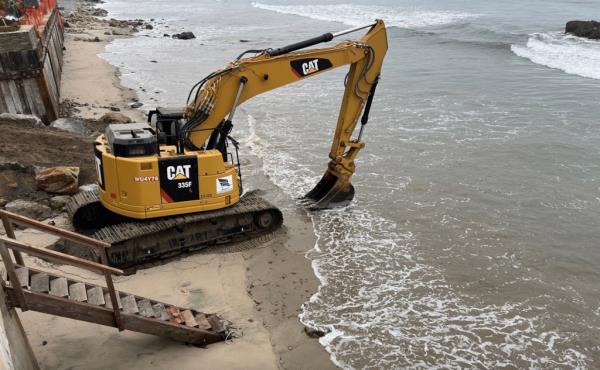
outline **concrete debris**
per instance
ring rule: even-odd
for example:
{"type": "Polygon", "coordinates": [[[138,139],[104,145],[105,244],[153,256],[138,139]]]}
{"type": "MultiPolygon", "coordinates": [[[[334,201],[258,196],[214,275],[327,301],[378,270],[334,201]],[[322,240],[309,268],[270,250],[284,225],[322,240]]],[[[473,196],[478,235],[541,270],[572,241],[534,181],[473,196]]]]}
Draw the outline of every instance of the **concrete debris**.
{"type": "Polygon", "coordinates": [[[37,116],[26,114],[0,113],[0,122],[5,123],[11,123],[31,125],[36,125],[43,126],[43,123],[37,116]]]}
{"type": "Polygon", "coordinates": [[[83,120],[75,118],[60,118],[50,123],[50,127],[56,128],[60,130],[69,132],[77,134],[83,136],[87,135],[87,130],[85,126],[85,122],[83,120]]]}

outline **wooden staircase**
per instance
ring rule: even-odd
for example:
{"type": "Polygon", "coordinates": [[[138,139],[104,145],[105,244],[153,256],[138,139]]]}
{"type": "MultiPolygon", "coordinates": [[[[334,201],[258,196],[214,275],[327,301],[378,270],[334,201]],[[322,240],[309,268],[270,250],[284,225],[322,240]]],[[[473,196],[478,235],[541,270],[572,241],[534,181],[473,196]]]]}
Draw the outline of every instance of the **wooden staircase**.
{"type": "Polygon", "coordinates": [[[228,334],[227,323],[215,314],[208,314],[115,290],[112,279],[112,274],[123,274],[121,270],[102,264],[22,243],[14,239],[13,223],[38,229],[80,243],[100,249],[101,260],[106,262],[106,248],[111,247],[99,241],[5,211],[0,210],[0,216],[8,237],[0,237],[0,254],[5,267],[1,281],[1,285],[6,294],[8,303],[13,307],[18,307],[23,311],[31,310],[112,327],[169,338],[174,340],[201,346],[224,340],[228,334]],[[101,273],[105,276],[106,283],[105,287],[52,274],[25,266],[21,253],[72,265],[101,273]],[[10,254],[9,249],[13,251],[14,261],[10,254]]]}

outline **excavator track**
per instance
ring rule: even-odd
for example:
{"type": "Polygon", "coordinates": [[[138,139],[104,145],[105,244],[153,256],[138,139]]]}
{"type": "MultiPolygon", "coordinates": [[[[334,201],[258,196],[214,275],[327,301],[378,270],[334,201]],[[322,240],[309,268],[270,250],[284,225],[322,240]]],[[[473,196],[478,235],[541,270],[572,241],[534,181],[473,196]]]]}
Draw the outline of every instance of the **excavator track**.
{"type": "Polygon", "coordinates": [[[109,265],[134,272],[137,266],[177,255],[202,249],[213,245],[245,241],[269,234],[278,229],[284,223],[281,211],[262,198],[254,191],[244,194],[236,205],[215,211],[144,220],[136,220],[117,215],[109,211],[101,205],[97,190],[78,192],[67,206],[67,211],[76,230],[111,244],[111,248],[107,250],[109,265]]]}

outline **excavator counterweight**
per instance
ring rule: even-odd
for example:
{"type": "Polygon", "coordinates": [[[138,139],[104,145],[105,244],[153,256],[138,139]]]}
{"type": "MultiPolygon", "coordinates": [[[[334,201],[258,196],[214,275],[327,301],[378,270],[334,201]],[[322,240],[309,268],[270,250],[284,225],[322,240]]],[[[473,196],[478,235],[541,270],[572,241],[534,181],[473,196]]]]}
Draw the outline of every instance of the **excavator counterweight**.
{"type": "Polygon", "coordinates": [[[143,262],[215,244],[252,238],[271,232],[282,224],[282,213],[252,192],[244,194],[237,141],[230,136],[237,107],[252,97],[346,65],[350,66],[345,81],[345,89],[329,156],[329,162],[323,178],[301,201],[307,208],[318,209],[347,205],[353,198],[355,190],[350,180],[355,171],[355,159],[364,145],[362,137],[387,49],[387,37],[384,21],[378,20],[371,24],[335,33],[329,33],[276,49],[248,50],[222,69],[210,74],[192,87],[185,107],[178,109],[158,108],[149,114],[148,122],[124,125],[109,125],[94,143],[98,182],[97,190],[75,196],[68,209],[75,227],[114,244],[108,261],[115,266],[131,267],[143,262]],[[330,47],[305,49],[363,29],[368,31],[358,40],[347,40],[330,47]],[[361,126],[357,136],[353,136],[361,113],[361,126]]]}

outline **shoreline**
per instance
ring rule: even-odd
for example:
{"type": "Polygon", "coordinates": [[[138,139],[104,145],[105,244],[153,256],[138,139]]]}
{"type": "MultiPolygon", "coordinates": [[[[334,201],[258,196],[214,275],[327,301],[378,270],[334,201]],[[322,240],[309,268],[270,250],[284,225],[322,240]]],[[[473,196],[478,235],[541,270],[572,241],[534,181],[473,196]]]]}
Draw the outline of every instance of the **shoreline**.
{"type": "MultiPolygon", "coordinates": [[[[254,170],[245,172],[245,180],[261,189],[266,189],[263,195],[274,203],[284,202],[284,228],[264,243],[245,243],[177,258],[165,264],[139,270],[135,275],[115,279],[117,289],[220,314],[230,321],[243,335],[226,343],[217,343],[202,349],[151,336],[129,332],[118,333],[115,329],[27,311],[20,315],[34,351],[42,368],[127,368],[132,369],[165,368],[197,369],[201,368],[266,369],[336,368],[317,339],[308,336],[298,318],[302,305],[317,291],[319,283],[305,254],[313,248],[316,238],[308,214],[293,207],[293,200],[288,199],[261,172],[258,158],[252,158],[249,165],[254,170]]],[[[68,116],[93,120],[111,111],[117,111],[136,121],[145,121],[144,113],[129,106],[138,100],[136,92],[121,85],[118,69],[99,56],[110,42],[118,37],[133,37],[133,30],[111,26],[107,21],[94,15],[94,2],[78,2],[78,11],[67,19],[69,25],[65,33],[65,57],[61,87],[61,103],[68,116]]],[[[54,265],[36,258],[28,258],[29,265],[79,278],[84,277],[94,281],[100,277],[73,267],[54,265]]],[[[19,238],[37,245],[53,243],[54,239],[28,230],[19,231],[19,238]]],[[[118,21],[121,26],[129,21],[118,21]]]]}

